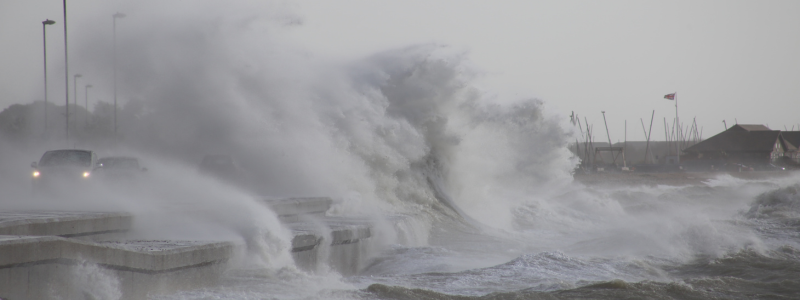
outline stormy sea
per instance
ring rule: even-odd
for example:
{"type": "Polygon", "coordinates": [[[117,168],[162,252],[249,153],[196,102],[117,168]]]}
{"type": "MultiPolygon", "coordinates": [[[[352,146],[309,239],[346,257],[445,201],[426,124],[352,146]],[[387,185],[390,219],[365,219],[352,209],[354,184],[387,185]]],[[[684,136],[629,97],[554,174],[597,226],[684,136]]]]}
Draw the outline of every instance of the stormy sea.
{"type": "MultiPolygon", "coordinates": [[[[771,181],[742,181],[725,174],[707,186],[616,188],[590,188],[576,184],[563,186],[547,195],[517,195],[519,201],[509,209],[509,214],[497,218],[509,222],[504,229],[493,228],[458,217],[437,212],[431,207],[419,207],[417,222],[427,223],[419,234],[427,236],[413,244],[393,244],[372,259],[358,275],[345,277],[329,271],[303,272],[290,267],[241,269],[230,271],[219,286],[161,297],[157,299],[795,299],[800,297],[800,244],[800,187],[797,176],[771,181]]],[[[476,209],[480,211],[489,204],[479,204],[476,209]]]]}
{"type": "MultiPolygon", "coordinates": [[[[485,75],[470,64],[468,52],[430,43],[393,49],[356,59],[326,60],[304,52],[272,31],[273,23],[222,19],[202,26],[187,16],[186,25],[160,26],[158,19],[140,26],[138,34],[120,38],[120,85],[132,95],[121,113],[120,146],[88,142],[82,145],[104,153],[136,153],[149,170],[147,185],[122,194],[96,193],[95,198],[35,205],[19,202],[17,208],[82,209],[131,212],[137,220],[133,232],[145,238],[229,240],[247,229],[262,239],[230,262],[231,266],[216,285],[152,296],[158,299],[800,299],[800,173],[749,181],[723,173],[697,185],[586,185],[573,180],[572,173],[579,161],[566,147],[579,136],[566,114],[548,109],[547,99],[503,96],[482,83],[485,75]],[[314,270],[298,269],[288,252],[289,235],[270,210],[254,205],[254,197],[327,196],[335,201],[326,216],[368,219],[376,224],[373,252],[356,274],[345,276],[324,265],[314,270]],[[221,184],[195,174],[196,159],[207,153],[227,153],[247,171],[248,189],[221,184]]],[[[3,142],[2,169],[28,175],[28,163],[55,145],[14,146],[3,142]]],[[[96,270],[86,270],[85,290],[99,300],[119,298],[118,283],[96,270]]],[[[17,190],[23,200],[29,177],[7,175],[0,185],[7,194],[17,190]]],[[[108,69],[105,60],[81,60],[85,70],[108,69]]],[[[77,57],[86,57],[90,43],[76,47],[77,57]]]]}
{"type": "MultiPolygon", "coordinates": [[[[362,218],[368,216],[379,225],[378,248],[355,275],[344,276],[324,266],[311,272],[297,269],[271,237],[264,241],[265,251],[244,257],[215,286],[156,297],[160,299],[780,299],[800,298],[800,174],[761,180],[743,180],[725,173],[701,183],[683,186],[661,185],[657,182],[641,186],[583,185],[571,177],[578,160],[565,148],[576,132],[565,119],[546,109],[546,100],[520,99],[506,103],[492,102],[492,95],[473,83],[478,75],[471,73],[462,54],[438,45],[422,45],[380,53],[348,65],[331,67],[321,76],[302,74],[303,82],[261,90],[249,86],[250,74],[236,80],[245,91],[223,92],[238,105],[229,114],[248,116],[228,125],[230,117],[209,126],[219,126],[228,146],[263,178],[261,193],[273,195],[327,195],[336,201],[327,216],[362,218]]],[[[144,145],[158,144],[146,136],[140,136],[144,145]]],[[[172,94],[185,92],[171,85],[172,94]]],[[[151,124],[163,121],[157,115],[151,124]]]]}

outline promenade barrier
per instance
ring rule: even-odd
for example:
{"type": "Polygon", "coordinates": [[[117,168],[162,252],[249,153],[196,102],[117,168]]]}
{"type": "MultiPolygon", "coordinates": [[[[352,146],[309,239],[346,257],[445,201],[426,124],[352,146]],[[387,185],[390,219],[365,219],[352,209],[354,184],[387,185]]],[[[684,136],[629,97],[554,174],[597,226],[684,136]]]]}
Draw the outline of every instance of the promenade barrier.
{"type": "MultiPolygon", "coordinates": [[[[107,290],[119,292],[122,299],[143,299],[150,295],[197,288],[216,284],[229,267],[229,263],[241,245],[231,241],[208,241],[128,239],[127,234],[136,220],[131,214],[114,212],[28,211],[0,211],[0,299],[68,299],[105,298],[85,287],[100,284],[108,285],[107,290]]],[[[324,217],[333,202],[329,197],[263,200],[293,234],[290,252],[298,267],[305,270],[318,270],[323,264],[345,275],[356,274],[365,264],[375,246],[371,244],[374,227],[368,220],[324,217]]]]}

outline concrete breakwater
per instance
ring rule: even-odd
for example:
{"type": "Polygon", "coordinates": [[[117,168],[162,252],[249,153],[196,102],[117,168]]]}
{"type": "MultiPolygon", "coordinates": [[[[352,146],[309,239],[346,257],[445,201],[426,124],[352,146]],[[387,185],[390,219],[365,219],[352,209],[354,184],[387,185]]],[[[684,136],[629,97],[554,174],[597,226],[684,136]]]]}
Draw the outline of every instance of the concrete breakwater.
{"type": "MultiPolygon", "coordinates": [[[[0,299],[90,299],[104,297],[84,288],[89,284],[105,284],[122,299],[141,299],[150,294],[197,288],[215,283],[229,266],[228,262],[242,245],[229,241],[133,240],[126,238],[126,233],[135,222],[135,217],[125,213],[29,211],[0,212],[0,299]]],[[[290,251],[298,267],[314,271],[323,263],[345,275],[356,273],[364,264],[369,255],[374,227],[368,221],[323,217],[333,201],[328,198],[299,198],[265,201],[276,213],[293,235],[290,251]]]]}

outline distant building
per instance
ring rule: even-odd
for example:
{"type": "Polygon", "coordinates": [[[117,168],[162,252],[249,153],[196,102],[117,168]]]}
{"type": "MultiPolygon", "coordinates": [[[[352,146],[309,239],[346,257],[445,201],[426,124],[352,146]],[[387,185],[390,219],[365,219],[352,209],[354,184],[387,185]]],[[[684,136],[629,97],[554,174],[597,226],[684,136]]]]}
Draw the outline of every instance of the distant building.
{"type": "Polygon", "coordinates": [[[797,151],[791,152],[786,156],[790,158],[795,162],[800,163],[800,131],[783,131],[782,134],[783,138],[789,143],[799,149],[797,151]]]}
{"type": "Polygon", "coordinates": [[[719,163],[739,163],[747,165],[763,165],[771,163],[785,156],[797,156],[798,147],[793,143],[789,143],[779,130],[772,130],[762,125],[751,125],[737,124],[728,129],[697,144],[683,150],[682,160],[697,163],[705,162],[706,164],[719,163]]]}
{"type": "Polygon", "coordinates": [[[740,132],[762,131],[773,131],[767,127],[763,125],[757,124],[737,124],[728,129],[729,130],[740,132]]]}

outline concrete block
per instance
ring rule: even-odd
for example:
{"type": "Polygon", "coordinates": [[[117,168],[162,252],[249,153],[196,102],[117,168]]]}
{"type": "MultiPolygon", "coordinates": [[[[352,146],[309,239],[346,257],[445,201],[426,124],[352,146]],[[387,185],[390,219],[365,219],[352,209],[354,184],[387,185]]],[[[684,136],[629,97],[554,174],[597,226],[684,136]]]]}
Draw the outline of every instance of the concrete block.
{"type": "Polygon", "coordinates": [[[262,201],[271,208],[278,216],[281,221],[286,222],[296,222],[301,220],[305,216],[309,216],[322,217],[331,206],[333,202],[331,198],[325,197],[309,197],[305,198],[268,199],[262,201]]]}
{"type": "Polygon", "coordinates": [[[371,254],[369,244],[373,226],[371,222],[364,220],[358,220],[328,217],[315,220],[315,222],[302,222],[287,224],[294,234],[292,254],[296,264],[300,268],[306,270],[317,270],[323,262],[335,270],[345,275],[354,275],[364,267],[371,254]]]}
{"type": "Polygon", "coordinates": [[[132,215],[125,213],[92,212],[24,211],[0,211],[0,235],[58,236],[67,237],[79,237],[128,231],[132,224],[132,215]]]}
{"type": "Polygon", "coordinates": [[[140,299],[146,296],[142,291],[150,292],[160,290],[159,286],[174,288],[179,288],[188,286],[199,287],[218,278],[224,270],[234,250],[234,243],[224,242],[180,241],[111,241],[100,243],[50,236],[37,237],[27,236],[0,236],[0,297],[12,299],[54,299],[51,291],[56,290],[59,296],[68,299],[74,296],[79,298],[92,287],[92,278],[85,279],[86,276],[100,276],[112,284],[119,284],[125,299],[140,299]],[[64,278],[78,278],[71,281],[64,278]]]}
{"type": "Polygon", "coordinates": [[[5,299],[29,299],[27,296],[28,268],[2,268],[0,271],[0,292],[0,298],[5,299]]]}
{"type": "MultiPolygon", "coordinates": [[[[98,238],[123,232],[131,227],[132,216],[122,213],[46,212],[0,212],[0,238],[0,298],[19,299],[42,299],[82,297],[94,287],[90,283],[99,280],[108,284],[116,284],[124,299],[143,299],[153,294],[200,287],[215,283],[225,269],[237,246],[230,242],[206,241],[130,240],[118,238],[103,240],[98,238]],[[86,274],[99,277],[77,282],[71,279],[77,275],[86,274]]],[[[345,275],[357,274],[371,256],[374,227],[370,221],[327,217],[323,216],[333,202],[330,198],[295,198],[265,201],[280,217],[293,233],[291,252],[299,268],[316,271],[323,263],[345,275]]]]}

